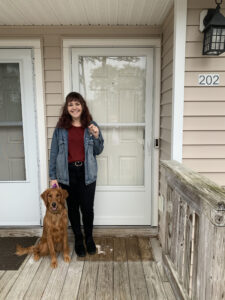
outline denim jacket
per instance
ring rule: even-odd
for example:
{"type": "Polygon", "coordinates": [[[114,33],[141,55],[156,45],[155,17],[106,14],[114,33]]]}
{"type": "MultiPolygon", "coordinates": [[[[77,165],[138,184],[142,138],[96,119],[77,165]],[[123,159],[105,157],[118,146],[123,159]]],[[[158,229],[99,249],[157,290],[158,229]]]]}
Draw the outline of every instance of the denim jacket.
{"type": "MultiPolygon", "coordinates": [[[[68,130],[61,128],[55,128],[53,135],[51,146],[50,156],[49,171],[49,176],[51,180],[57,179],[61,183],[69,185],[68,157],[68,130]]],[[[89,132],[88,128],[85,128],[84,133],[84,141],[85,159],[84,163],[85,169],[85,184],[87,185],[97,180],[97,164],[96,155],[98,155],[103,151],[104,145],[104,140],[101,131],[95,121],[90,122],[99,128],[99,136],[97,139],[92,135],[89,132]]]]}

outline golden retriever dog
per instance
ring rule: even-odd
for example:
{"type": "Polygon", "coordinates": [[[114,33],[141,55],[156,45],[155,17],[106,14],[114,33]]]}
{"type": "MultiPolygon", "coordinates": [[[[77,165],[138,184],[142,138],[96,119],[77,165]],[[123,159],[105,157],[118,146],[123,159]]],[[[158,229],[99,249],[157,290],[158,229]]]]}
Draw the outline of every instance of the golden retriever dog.
{"type": "Polygon", "coordinates": [[[66,190],[59,188],[49,188],[41,194],[42,199],[43,199],[46,206],[46,213],[44,219],[43,231],[42,236],[38,244],[30,247],[25,248],[18,245],[16,249],[16,254],[20,256],[29,253],[34,253],[34,260],[38,261],[40,257],[50,254],[51,258],[51,267],[56,269],[57,263],[56,252],[63,252],[64,262],[70,262],[67,228],[68,224],[68,219],[66,205],[66,198],[69,196],[66,190]]]}

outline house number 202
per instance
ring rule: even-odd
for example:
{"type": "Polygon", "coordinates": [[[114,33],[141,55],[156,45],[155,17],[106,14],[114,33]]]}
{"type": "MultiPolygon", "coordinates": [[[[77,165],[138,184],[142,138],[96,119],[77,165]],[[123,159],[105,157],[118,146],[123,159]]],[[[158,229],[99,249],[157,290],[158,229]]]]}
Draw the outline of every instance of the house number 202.
{"type": "Polygon", "coordinates": [[[199,74],[198,78],[198,82],[200,86],[218,86],[220,84],[219,79],[220,79],[219,74],[199,74]]]}

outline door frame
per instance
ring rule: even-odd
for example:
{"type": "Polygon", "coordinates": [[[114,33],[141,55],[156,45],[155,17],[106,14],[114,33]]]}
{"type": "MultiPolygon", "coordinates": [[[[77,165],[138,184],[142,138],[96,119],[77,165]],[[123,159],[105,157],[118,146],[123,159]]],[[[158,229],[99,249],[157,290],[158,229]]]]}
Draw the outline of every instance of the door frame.
{"type": "MultiPolygon", "coordinates": [[[[33,73],[35,76],[33,77],[34,83],[34,91],[36,119],[36,127],[37,143],[38,147],[37,151],[38,155],[38,184],[39,196],[42,191],[46,189],[48,185],[48,176],[47,172],[48,168],[47,161],[47,143],[46,124],[45,103],[44,98],[43,75],[42,48],[42,44],[40,39],[0,39],[0,48],[7,49],[7,48],[14,49],[32,49],[33,69],[33,73]]],[[[39,198],[40,214],[40,225],[43,225],[42,222],[45,211],[41,198],[39,198]]]]}
{"type": "MultiPolygon", "coordinates": [[[[127,38],[121,39],[117,38],[109,39],[92,39],[94,38],[86,39],[80,39],[62,38],[63,50],[63,73],[64,95],[65,96],[71,91],[72,85],[71,71],[72,63],[71,64],[72,56],[72,48],[83,48],[87,47],[94,48],[100,47],[105,48],[109,47],[112,48],[154,48],[154,54],[153,63],[154,67],[153,76],[153,101],[152,130],[152,141],[159,139],[160,123],[160,101],[161,63],[161,38],[133,39],[127,38]]],[[[159,148],[154,146],[152,142],[151,148],[152,150],[152,171],[151,194],[151,226],[158,226],[158,217],[159,173],[159,148]]]]}

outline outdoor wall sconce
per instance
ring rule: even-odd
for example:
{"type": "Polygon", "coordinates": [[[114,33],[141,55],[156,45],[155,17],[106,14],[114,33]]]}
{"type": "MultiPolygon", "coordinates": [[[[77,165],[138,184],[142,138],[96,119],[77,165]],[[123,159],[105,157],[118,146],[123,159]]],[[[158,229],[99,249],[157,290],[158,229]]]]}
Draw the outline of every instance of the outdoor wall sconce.
{"type": "Polygon", "coordinates": [[[217,5],[216,9],[210,9],[202,11],[200,15],[200,31],[205,33],[204,34],[203,49],[202,54],[205,55],[219,55],[225,52],[225,18],[220,12],[220,5],[222,4],[222,0],[218,1],[219,0],[214,0],[217,5]]]}

